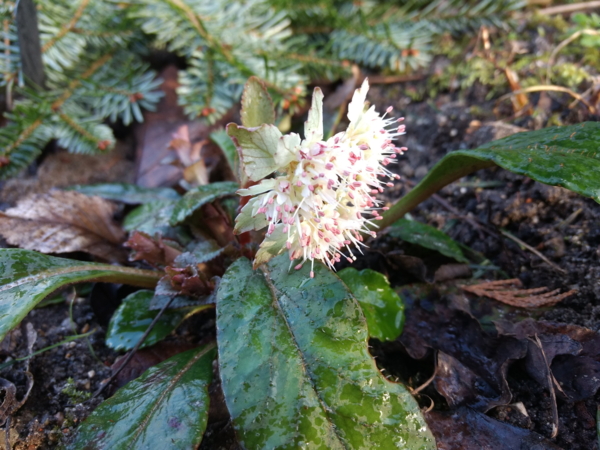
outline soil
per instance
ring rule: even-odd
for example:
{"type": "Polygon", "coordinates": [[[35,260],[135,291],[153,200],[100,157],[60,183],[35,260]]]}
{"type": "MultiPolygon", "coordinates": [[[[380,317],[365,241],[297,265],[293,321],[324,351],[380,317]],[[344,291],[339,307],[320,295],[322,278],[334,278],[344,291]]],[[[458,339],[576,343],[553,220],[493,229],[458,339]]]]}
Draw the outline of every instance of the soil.
{"type": "MultiPolygon", "coordinates": [[[[511,310],[502,317],[532,316],[539,320],[578,325],[600,333],[600,204],[557,187],[550,187],[499,169],[483,170],[442,190],[438,195],[456,210],[452,210],[431,198],[410,214],[416,219],[439,228],[489,261],[489,268],[480,274],[481,279],[520,278],[525,288],[542,286],[563,291],[574,289],[578,292],[555,306],[530,313],[511,310]],[[500,227],[535,248],[562,270],[558,270],[500,233],[500,227]]],[[[45,348],[75,334],[97,329],[92,335],[44,352],[30,359],[30,369],[35,383],[26,403],[11,419],[11,441],[16,449],[48,449],[68,441],[74,429],[111,391],[106,391],[92,400],[88,398],[112,372],[111,366],[120,355],[103,345],[107,319],[124,294],[113,289],[105,290],[99,294],[74,296],[68,289],[60,302],[32,311],[22,322],[32,324],[37,334],[34,350],[45,348]]],[[[404,93],[407,86],[400,84],[373,88],[371,97],[379,108],[385,109],[390,103],[405,115],[408,133],[403,144],[410,148],[397,167],[403,179],[390,193],[390,199],[400,197],[449,151],[462,148],[474,148],[482,143],[540,125],[529,119],[516,120],[518,126],[496,121],[491,112],[493,104],[485,103],[476,86],[462,99],[455,95],[440,96],[435,101],[413,102],[404,93]]],[[[74,182],[64,174],[80,173],[72,168],[103,167],[108,163],[55,152],[41,162],[37,174],[4,183],[0,196],[3,207],[11,206],[24,192],[43,191],[53,186],[87,182],[130,181],[134,143],[127,141],[104,172],[98,171],[74,182]]],[[[552,407],[548,392],[529,375],[521,360],[510,366],[506,377],[512,397],[509,405],[492,408],[486,415],[495,419],[551,438],[552,407]]],[[[559,433],[552,441],[560,448],[572,450],[598,449],[595,417],[600,395],[596,395],[575,403],[558,398],[559,433]]],[[[380,356],[379,362],[388,372],[414,387],[421,385],[434,373],[434,357],[430,354],[421,359],[411,357],[399,342],[382,345],[375,343],[373,352],[380,356]]],[[[394,239],[384,236],[373,243],[365,258],[357,262],[356,268],[371,267],[386,273],[395,286],[424,281],[398,270],[388,256],[394,252],[409,253],[408,247],[394,239]]],[[[203,448],[236,448],[217,382],[211,389],[214,403],[203,448]]],[[[170,345],[182,346],[210,337],[215,317],[209,313],[199,316],[170,339],[170,345]]],[[[434,402],[436,411],[447,411],[450,407],[432,385],[423,392],[434,402]]],[[[567,110],[564,115],[567,123],[595,119],[567,110]]],[[[5,342],[3,356],[14,358],[23,354],[5,342]]],[[[141,356],[138,369],[150,364],[147,357],[141,356]]],[[[134,371],[118,381],[120,385],[135,375],[134,371]]],[[[557,448],[533,444],[519,448],[557,448]]],[[[430,401],[423,395],[418,398],[426,408],[430,401]]],[[[408,304],[408,317],[412,307],[418,307],[419,300],[408,304]]],[[[447,260],[425,260],[438,266],[447,260]]],[[[0,433],[0,448],[4,448],[4,440],[0,433]]],[[[25,333],[25,324],[16,333],[25,333]]],[[[449,300],[441,293],[440,302],[449,300]]],[[[493,304],[493,300],[476,300],[493,304]]]]}

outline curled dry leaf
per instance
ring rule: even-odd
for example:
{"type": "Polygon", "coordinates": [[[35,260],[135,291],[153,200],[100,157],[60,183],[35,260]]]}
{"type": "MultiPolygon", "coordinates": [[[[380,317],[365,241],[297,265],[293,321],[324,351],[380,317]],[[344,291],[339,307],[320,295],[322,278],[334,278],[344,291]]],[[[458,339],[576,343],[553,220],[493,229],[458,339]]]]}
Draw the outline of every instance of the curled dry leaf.
{"type": "Polygon", "coordinates": [[[578,291],[574,290],[559,294],[559,289],[548,292],[548,287],[542,287],[530,289],[522,289],[522,282],[518,279],[511,279],[487,282],[475,285],[461,286],[462,289],[470,293],[480,296],[484,296],[515,307],[526,308],[534,308],[546,306],[551,306],[576,293],[578,291]]]}
{"type": "Polygon", "coordinates": [[[9,244],[29,250],[36,250],[43,253],[63,253],[80,251],[88,253],[106,260],[113,261],[124,259],[125,254],[120,245],[126,236],[119,226],[113,221],[116,205],[99,197],[90,197],[74,191],[51,191],[47,193],[31,195],[18,202],[17,206],[0,213],[0,233],[9,244]]]}
{"type": "Polygon", "coordinates": [[[183,252],[174,247],[177,245],[174,241],[165,241],[161,236],[153,237],[146,233],[138,231],[134,231],[124,246],[132,249],[132,253],[129,257],[130,261],[137,261],[144,260],[154,266],[163,266],[172,264],[177,256],[183,252]]]}

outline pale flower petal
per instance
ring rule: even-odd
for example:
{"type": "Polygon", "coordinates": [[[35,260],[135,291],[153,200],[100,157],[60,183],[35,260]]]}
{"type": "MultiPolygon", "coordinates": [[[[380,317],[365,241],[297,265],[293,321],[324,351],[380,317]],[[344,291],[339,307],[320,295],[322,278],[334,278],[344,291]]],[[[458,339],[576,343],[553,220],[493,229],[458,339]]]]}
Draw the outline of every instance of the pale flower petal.
{"type": "Polygon", "coordinates": [[[351,126],[357,123],[364,110],[367,93],[369,89],[368,79],[366,77],[360,89],[358,89],[354,92],[353,97],[348,107],[348,112],[347,116],[350,122],[351,126]]]}
{"type": "Polygon", "coordinates": [[[267,227],[267,235],[256,256],[255,264],[259,264],[286,250],[292,260],[302,259],[297,268],[307,261],[321,260],[331,267],[343,257],[351,262],[355,259],[353,248],[362,252],[364,234],[375,235],[371,230],[380,216],[380,202],[375,195],[391,184],[389,180],[399,178],[385,167],[406,148],[397,149],[392,143],[393,139],[405,131],[396,119],[386,117],[391,108],[382,116],[372,107],[365,111],[366,96],[369,86],[366,79],[361,88],[355,92],[348,113],[350,124],[346,131],[337,134],[326,141],[322,141],[322,94],[316,89],[309,118],[305,126],[306,137],[302,141],[296,133],[283,136],[279,141],[280,167],[276,178],[262,181],[259,185],[239,191],[240,195],[254,195],[251,209],[246,205],[236,220],[236,232],[267,227]]]}

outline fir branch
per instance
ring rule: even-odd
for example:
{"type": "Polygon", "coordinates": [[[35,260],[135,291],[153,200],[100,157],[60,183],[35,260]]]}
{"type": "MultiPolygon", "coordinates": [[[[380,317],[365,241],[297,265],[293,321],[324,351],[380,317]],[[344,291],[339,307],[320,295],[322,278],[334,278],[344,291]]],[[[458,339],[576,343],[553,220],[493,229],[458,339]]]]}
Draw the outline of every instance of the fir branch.
{"type": "Polygon", "coordinates": [[[9,155],[14,150],[23,144],[26,140],[30,138],[33,133],[37,130],[39,126],[41,126],[43,122],[42,118],[38,118],[30,125],[24,130],[20,134],[14,142],[10,145],[2,150],[1,155],[5,156],[9,155]]]}
{"type": "Polygon", "coordinates": [[[72,19],[63,27],[59,31],[55,36],[44,44],[42,48],[42,53],[45,53],[49,49],[54,46],[55,43],[64,37],[67,33],[71,32],[81,17],[89,2],[89,0],[82,0],[79,6],[75,12],[72,19]]]}
{"type": "Polygon", "coordinates": [[[84,80],[92,75],[111,59],[112,55],[112,52],[104,55],[91,64],[89,68],[82,74],[80,78],[72,80],[67,87],[59,99],[54,102],[51,107],[54,111],[58,110],[62,104],[72,96],[76,88],[80,86],[84,80]]]}
{"type": "MultiPolygon", "coordinates": [[[[76,88],[81,84],[82,80],[90,76],[110,59],[111,55],[109,52],[100,58],[83,73],[81,79],[72,80],[68,87],[59,98],[52,103],[50,107],[51,111],[58,111],[61,106],[70,98],[76,88]]],[[[37,118],[18,135],[11,144],[2,149],[0,153],[5,156],[9,155],[24,143],[44,122],[48,117],[44,114],[39,114],[41,115],[37,118]]]]}

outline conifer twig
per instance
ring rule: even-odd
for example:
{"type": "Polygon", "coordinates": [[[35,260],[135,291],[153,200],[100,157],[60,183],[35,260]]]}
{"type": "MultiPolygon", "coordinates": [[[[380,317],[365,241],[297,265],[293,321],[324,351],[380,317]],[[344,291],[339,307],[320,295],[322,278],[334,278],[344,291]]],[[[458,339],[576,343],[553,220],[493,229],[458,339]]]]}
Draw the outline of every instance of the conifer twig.
{"type": "Polygon", "coordinates": [[[64,37],[68,32],[72,31],[83,13],[89,2],[89,0],[83,0],[75,12],[71,20],[65,26],[60,29],[58,33],[43,46],[41,50],[43,54],[54,45],[58,41],[64,37]]]}
{"type": "MultiPolygon", "coordinates": [[[[80,78],[71,81],[71,82],[61,97],[51,104],[51,109],[54,111],[58,111],[61,106],[70,98],[76,88],[81,84],[82,80],[89,77],[101,67],[112,57],[112,53],[108,53],[97,60],[84,72],[80,78]]],[[[21,133],[12,144],[3,149],[2,154],[8,154],[16,148],[32,134],[43,122],[42,118],[37,118],[31,125],[21,132],[21,133]]]]}

